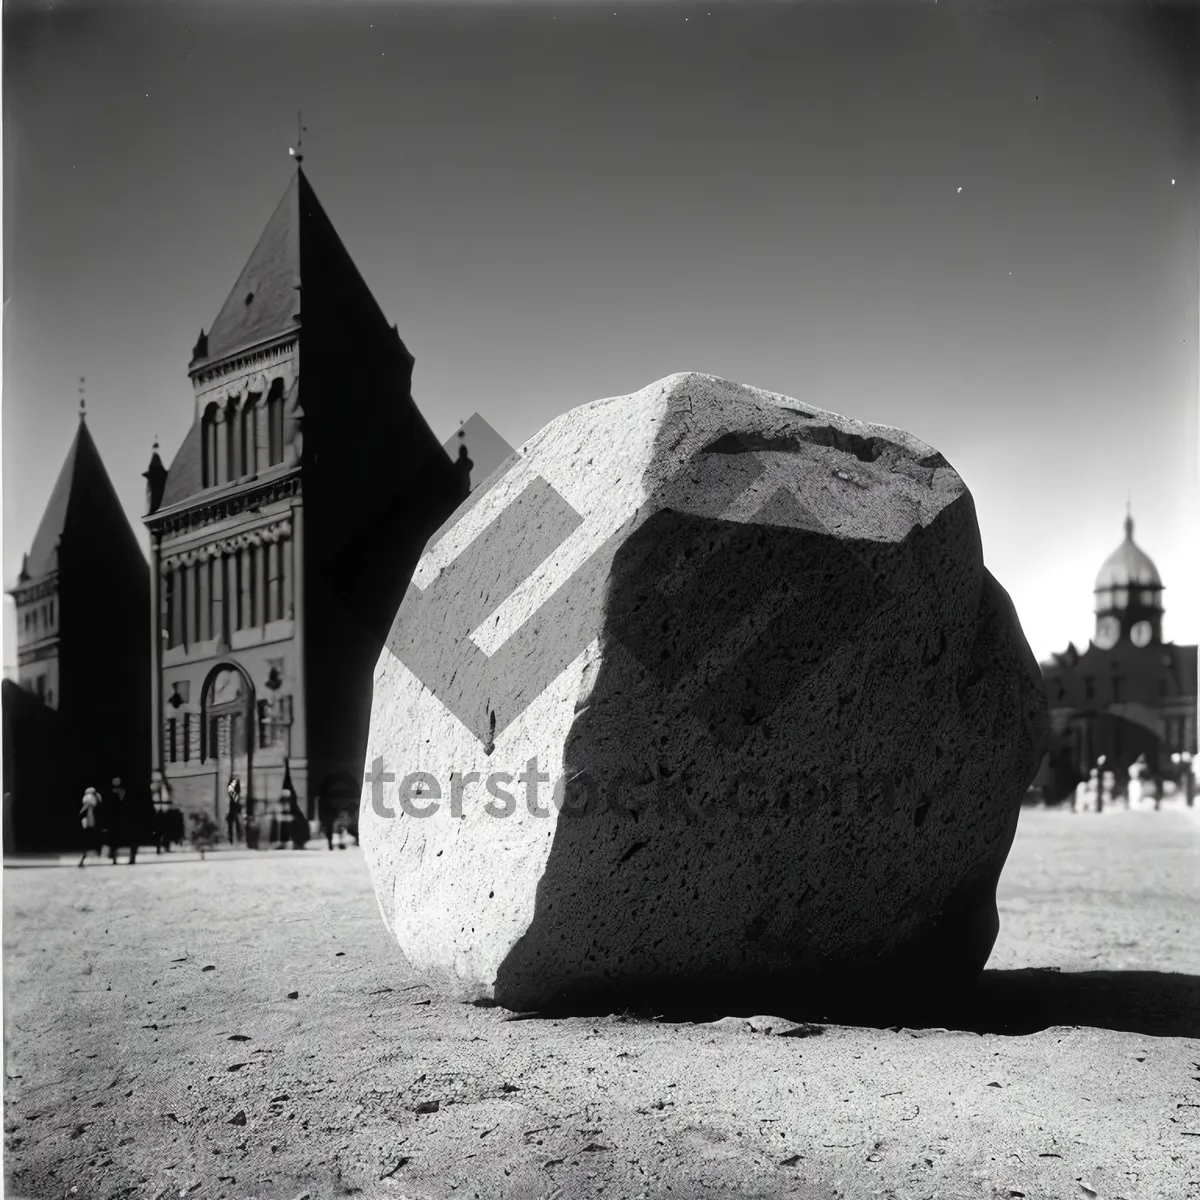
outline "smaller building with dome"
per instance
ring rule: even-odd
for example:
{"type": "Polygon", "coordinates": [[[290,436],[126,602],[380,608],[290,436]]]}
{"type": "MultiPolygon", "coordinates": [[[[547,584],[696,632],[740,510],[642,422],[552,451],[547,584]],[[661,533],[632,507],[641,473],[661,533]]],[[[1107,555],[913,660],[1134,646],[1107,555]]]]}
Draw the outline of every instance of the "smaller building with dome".
{"type": "Polygon", "coordinates": [[[1105,768],[1124,780],[1129,766],[1143,755],[1152,779],[1182,783],[1197,752],[1197,648],[1162,641],[1163,582],[1153,561],[1135,542],[1133,516],[1126,515],[1124,541],[1103,561],[1094,584],[1095,632],[1085,651],[1072,644],[1042,665],[1052,723],[1052,743],[1040,780],[1049,801],[1065,799],[1103,756],[1105,768]]]}

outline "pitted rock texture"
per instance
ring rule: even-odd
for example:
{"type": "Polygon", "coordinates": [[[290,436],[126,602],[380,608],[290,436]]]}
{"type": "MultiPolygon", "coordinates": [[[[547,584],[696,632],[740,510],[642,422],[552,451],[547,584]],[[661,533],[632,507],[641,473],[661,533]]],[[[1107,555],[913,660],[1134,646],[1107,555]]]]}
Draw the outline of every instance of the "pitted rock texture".
{"type": "Polygon", "coordinates": [[[961,981],[983,968],[998,929],[994,889],[1047,737],[1041,677],[1008,597],[984,567],[973,503],[964,482],[939,454],[913,437],[710,376],[681,373],[627,396],[584,405],[550,422],[466,501],[426,547],[377,668],[360,827],[382,914],[411,964],[457,994],[518,1009],[749,986],[797,989],[892,979],[961,981]]]}

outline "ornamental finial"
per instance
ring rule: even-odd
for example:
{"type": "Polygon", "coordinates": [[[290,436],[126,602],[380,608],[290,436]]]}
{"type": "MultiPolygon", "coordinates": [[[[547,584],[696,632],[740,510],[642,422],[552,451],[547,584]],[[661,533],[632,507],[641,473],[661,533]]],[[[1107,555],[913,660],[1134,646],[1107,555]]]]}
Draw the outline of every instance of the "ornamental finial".
{"type": "Polygon", "coordinates": [[[306,128],[302,123],[302,113],[298,110],[297,117],[298,135],[297,142],[295,147],[289,147],[289,155],[294,157],[298,166],[302,163],[303,159],[302,144],[302,138],[306,128]]]}

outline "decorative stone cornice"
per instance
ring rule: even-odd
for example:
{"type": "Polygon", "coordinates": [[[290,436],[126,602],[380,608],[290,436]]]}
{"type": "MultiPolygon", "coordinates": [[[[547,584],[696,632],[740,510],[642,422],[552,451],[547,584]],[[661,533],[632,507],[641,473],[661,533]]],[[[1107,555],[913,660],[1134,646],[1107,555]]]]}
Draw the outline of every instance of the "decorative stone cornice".
{"type": "Polygon", "coordinates": [[[292,523],[289,516],[269,524],[231,534],[178,553],[165,555],[161,560],[161,568],[165,571],[176,567],[205,562],[211,559],[235,552],[245,547],[265,545],[287,539],[292,535],[292,523]]]}
{"type": "Polygon", "coordinates": [[[265,372],[289,359],[292,355],[298,335],[298,330],[293,330],[270,343],[236,354],[229,358],[206,363],[193,369],[190,374],[196,389],[201,390],[206,384],[231,376],[243,374],[257,369],[265,372]]]}
{"type": "Polygon", "coordinates": [[[247,510],[299,495],[301,491],[301,477],[296,469],[287,474],[264,481],[241,485],[236,491],[209,495],[203,492],[170,509],[160,511],[146,518],[145,523],[152,533],[167,535],[181,533],[236,516],[247,510]]]}
{"type": "Polygon", "coordinates": [[[56,595],[58,591],[58,571],[56,570],[40,579],[18,584],[8,590],[8,594],[13,598],[15,604],[19,606],[56,595]]]}
{"type": "Polygon", "coordinates": [[[57,657],[60,649],[60,638],[55,634],[34,644],[21,647],[18,652],[18,666],[25,666],[32,663],[40,662],[57,657]]]}

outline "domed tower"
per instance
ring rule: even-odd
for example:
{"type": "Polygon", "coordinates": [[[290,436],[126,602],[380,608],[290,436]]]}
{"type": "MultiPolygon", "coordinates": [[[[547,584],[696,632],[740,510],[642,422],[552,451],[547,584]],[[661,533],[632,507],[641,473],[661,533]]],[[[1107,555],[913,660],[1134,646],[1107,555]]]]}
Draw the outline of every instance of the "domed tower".
{"type": "Polygon", "coordinates": [[[1094,589],[1096,624],[1094,643],[1102,649],[1109,649],[1124,640],[1139,648],[1162,642],[1163,585],[1155,564],[1133,540],[1133,518],[1127,514],[1124,540],[1104,561],[1096,578],[1094,589]]]}

